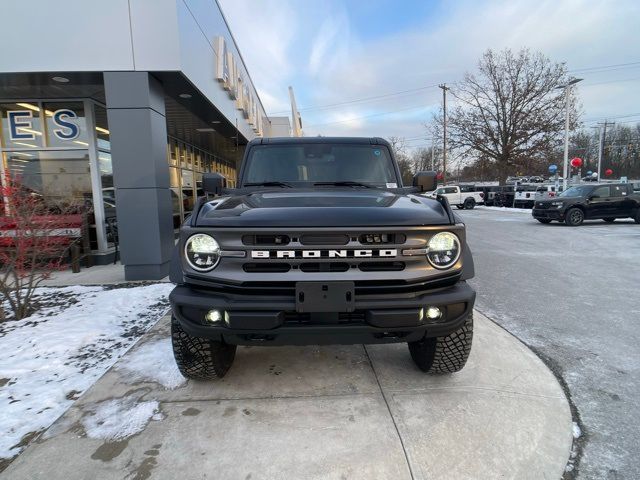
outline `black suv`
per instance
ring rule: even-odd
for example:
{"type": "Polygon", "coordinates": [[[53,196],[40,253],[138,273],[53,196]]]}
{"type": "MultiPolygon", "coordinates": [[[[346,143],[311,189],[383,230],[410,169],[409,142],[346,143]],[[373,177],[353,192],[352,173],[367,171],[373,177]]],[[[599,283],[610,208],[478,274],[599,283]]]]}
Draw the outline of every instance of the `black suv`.
{"type": "Polygon", "coordinates": [[[413,360],[422,371],[447,374],[462,369],[472,347],[474,291],[465,281],[474,276],[474,264],[466,240],[464,223],[451,209],[445,197],[427,198],[422,193],[436,189],[436,172],[420,172],[413,178],[414,187],[404,187],[389,143],[379,138],[321,138],[276,138],[252,140],[247,146],[239,175],[238,189],[227,189],[220,174],[204,174],[203,189],[211,198],[200,198],[182,226],[169,277],[177,285],[171,294],[173,351],[178,367],[185,377],[206,379],[224,376],[233,361],[237,345],[407,343],[413,360]]]}
{"type": "Polygon", "coordinates": [[[550,200],[536,201],[531,215],[540,222],[547,224],[554,220],[564,222],[570,226],[577,226],[582,224],[585,219],[602,219],[608,222],[613,222],[618,218],[633,218],[636,223],[640,223],[640,195],[634,192],[632,184],[605,184],[572,186],[558,196],[550,200]]]}

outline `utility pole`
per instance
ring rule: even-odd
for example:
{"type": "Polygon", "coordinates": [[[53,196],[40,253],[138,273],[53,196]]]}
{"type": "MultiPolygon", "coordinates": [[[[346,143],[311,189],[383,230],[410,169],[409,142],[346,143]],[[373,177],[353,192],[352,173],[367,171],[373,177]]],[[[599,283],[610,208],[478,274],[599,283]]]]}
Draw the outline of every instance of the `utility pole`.
{"type": "Polygon", "coordinates": [[[564,89],[565,99],[565,128],[564,151],[563,181],[563,191],[567,189],[568,179],[567,177],[568,173],[568,159],[569,137],[569,123],[570,119],[569,116],[570,94],[571,86],[584,79],[572,78],[565,85],[560,85],[555,88],[564,89]]]}
{"type": "Polygon", "coordinates": [[[599,147],[598,156],[597,177],[597,181],[600,182],[601,170],[602,159],[604,155],[604,146],[606,139],[606,134],[607,126],[609,125],[613,126],[616,122],[608,122],[606,119],[605,122],[599,122],[598,127],[600,131],[599,147]]]}
{"type": "Polygon", "coordinates": [[[431,152],[431,162],[432,170],[435,171],[436,171],[435,157],[435,139],[432,139],[431,152]]]}
{"type": "Polygon", "coordinates": [[[446,173],[447,139],[447,114],[446,97],[446,93],[450,88],[445,85],[447,84],[440,84],[439,86],[443,91],[443,170],[442,175],[443,185],[446,185],[446,173]]]}

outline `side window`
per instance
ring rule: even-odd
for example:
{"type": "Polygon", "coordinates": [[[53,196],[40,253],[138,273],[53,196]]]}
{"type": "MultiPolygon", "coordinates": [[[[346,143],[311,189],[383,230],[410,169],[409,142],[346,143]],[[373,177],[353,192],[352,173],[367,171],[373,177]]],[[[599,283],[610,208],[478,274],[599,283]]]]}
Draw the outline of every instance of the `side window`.
{"type": "Polygon", "coordinates": [[[592,191],[591,196],[599,198],[605,198],[610,196],[610,187],[608,186],[601,186],[592,191]]]}
{"type": "Polygon", "coordinates": [[[443,194],[444,193],[444,189],[442,188],[440,188],[436,190],[436,194],[439,195],[443,194]]]}
{"type": "Polygon", "coordinates": [[[446,188],[445,189],[445,194],[453,194],[457,193],[457,189],[454,187],[448,187],[446,188]]]}
{"type": "Polygon", "coordinates": [[[612,185],[611,187],[612,193],[611,191],[612,196],[616,197],[627,196],[628,194],[628,190],[627,185],[612,185]]]}

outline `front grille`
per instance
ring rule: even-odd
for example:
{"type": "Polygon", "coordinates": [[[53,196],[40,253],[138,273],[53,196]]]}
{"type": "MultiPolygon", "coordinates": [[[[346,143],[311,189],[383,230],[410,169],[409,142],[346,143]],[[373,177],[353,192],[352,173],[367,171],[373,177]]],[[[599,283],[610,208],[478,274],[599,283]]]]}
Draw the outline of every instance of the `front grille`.
{"type": "Polygon", "coordinates": [[[299,266],[300,271],[313,273],[318,272],[344,272],[348,271],[350,267],[348,263],[329,262],[325,263],[316,262],[312,263],[304,263],[299,266]]]}
{"type": "Polygon", "coordinates": [[[284,263],[247,263],[243,265],[243,270],[248,273],[281,273],[288,272],[291,268],[290,264],[284,263]]]}
{"type": "Polygon", "coordinates": [[[260,234],[258,235],[244,235],[242,238],[242,243],[245,245],[265,246],[288,245],[292,239],[287,235],[279,235],[260,234]]]}
{"type": "Polygon", "coordinates": [[[333,245],[340,246],[348,244],[350,240],[350,236],[347,234],[305,234],[300,237],[300,243],[304,245],[333,245]]]}
{"type": "Polygon", "coordinates": [[[404,244],[406,241],[406,235],[402,234],[390,233],[367,233],[359,236],[359,242],[364,245],[379,244],[404,244]]]}
{"type": "Polygon", "coordinates": [[[395,261],[393,262],[368,262],[359,264],[359,269],[366,272],[387,271],[400,271],[404,270],[405,266],[404,262],[395,261]]]}

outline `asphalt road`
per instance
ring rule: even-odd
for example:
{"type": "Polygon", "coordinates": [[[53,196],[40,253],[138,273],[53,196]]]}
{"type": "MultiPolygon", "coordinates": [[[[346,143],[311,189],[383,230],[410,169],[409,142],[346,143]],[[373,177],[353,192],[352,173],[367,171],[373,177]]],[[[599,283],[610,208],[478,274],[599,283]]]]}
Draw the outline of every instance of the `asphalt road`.
{"type": "Polygon", "coordinates": [[[480,209],[459,212],[468,226],[468,237],[475,259],[476,277],[472,282],[478,293],[476,308],[535,349],[565,381],[583,425],[582,452],[576,471],[579,479],[640,479],[640,322],[640,225],[621,219],[610,225],[600,221],[587,222],[582,227],[570,228],[555,222],[549,225],[541,225],[527,213],[480,209]]]}

